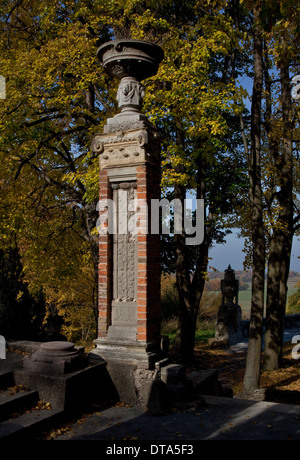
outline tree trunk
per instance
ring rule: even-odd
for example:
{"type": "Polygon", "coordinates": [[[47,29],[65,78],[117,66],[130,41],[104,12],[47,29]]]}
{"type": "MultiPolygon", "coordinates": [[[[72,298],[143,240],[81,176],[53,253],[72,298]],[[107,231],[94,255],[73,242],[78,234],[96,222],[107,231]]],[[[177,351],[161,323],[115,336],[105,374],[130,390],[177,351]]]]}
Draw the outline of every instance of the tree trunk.
{"type": "Polygon", "coordinates": [[[267,288],[266,315],[265,343],[264,354],[264,368],[267,370],[273,370],[278,368],[279,345],[280,341],[280,324],[281,320],[280,309],[280,290],[281,268],[281,257],[283,249],[283,242],[280,235],[275,234],[272,238],[270,243],[268,263],[267,288]]]}
{"type": "MultiPolygon", "coordinates": [[[[188,265],[187,248],[185,241],[184,228],[182,234],[174,235],[175,245],[175,256],[176,278],[177,288],[180,301],[179,326],[175,341],[172,350],[172,358],[177,361],[182,362],[187,364],[192,362],[194,358],[195,337],[199,308],[205,284],[205,273],[207,272],[208,258],[208,251],[211,239],[211,227],[207,224],[204,230],[204,241],[199,245],[194,247],[197,252],[197,260],[193,275],[188,265]]],[[[205,186],[206,164],[201,158],[197,158],[197,199],[205,200],[206,191],[205,186]]],[[[174,197],[178,199],[183,203],[185,198],[186,191],[185,187],[175,184],[174,197]]],[[[208,216],[208,222],[210,221],[210,216],[208,216]]]]}
{"type": "Polygon", "coordinates": [[[292,241],[293,235],[291,232],[290,237],[285,237],[284,244],[282,262],[281,268],[280,291],[280,311],[281,319],[280,323],[279,340],[280,340],[279,345],[279,367],[281,367],[282,361],[283,349],[284,339],[283,337],[284,333],[285,319],[287,299],[288,289],[287,283],[289,275],[290,267],[290,262],[292,246],[292,241]]]}
{"type": "MultiPolygon", "coordinates": [[[[179,362],[187,363],[192,361],[194,355],[195,333],[195,329],[196,325],[191,301],[192,297],[192,291],[191,278],[189,268],[187,265],[186,248],[184,231],[182,228],[182,233],[174,235],[175,253],[176,285],[179,297],[179,325],[174,344],[171,352],[173,360],[179,362]]],[[[174,193],[174,198],[179,200],[183,205],[186,191],[185,187],[175,184],[174,193]]]]}
{"type": "Polygon", "coordinates": [[[260,375],[260,366],[262,342],[262,331],[264,304],[264,284],[265,262],[265,245],[263,219],[263,209],[261,183],[260,153],[261,149],[261,106],[263,74],[262,47],[262,38],[258,23],[259,19],[259,11],[254,7],[253,16],[254,23],[253,30],[254,64],[254,79],[251,114],[251,147],[249,163],[249,195],[252,212],[252,228],[253,262],[252,294],[251,305],[251,313],[249,335],[249,342],[243,386],[245,391],[252,391],[258,388],[260,375]]]}
{"type": "Polygon", "coordinates": [[[93,230],[96,226],[96,222],[98,217],[96,202],[92,203],[84,203],[81,209],[81,223],[84,236],[85,240],[89,243],[91,257],[92,263],[92,267],[94,274],[93,304],[96,332],[97,334],[98,320],[98,276],[99,254],[98,238],[93,234],[93,230]]]}
{"type": "MultiPolygon", "coordinates": [[[[269,270],[272,275],[268,281],[268,291],[264,364],[265,369],[270,370],[277,369],[279,366],[280,357],[282,353],[285,311],[286,307],[287,289],[287,283],[293,234],[293,179],[292,156],[292,141],[293,123],[291,117],[291,93],[289,73],[289,62],[286,58],[287,54],[283,53],[283,57],[279,61],[281,87],[282,125],[283,141],[281,155],[275,156],[275,163],[277,168],[278,180],[281,186],[280,190],[277,194],[278,201],[280,208],[277,224],[271,244],[270,248],[269,265],[269,270]]],[[[284,35],[281,36],[281,44],[284,50],[286,43],[284,35]]]]}
{"type": "MultiPolygon", "coordinates": [[[[281,83],[283,123],[283,152],[285,160],[285,167],[282,171],[282,175],[285,180],[281,196],[281,203],[283,210],[283,218],[285,222],[283,237],[283,248],[281,264],[280,297],[280,309],[281,320],[280,324],[279,363],[280,364],[282,353],[285,315],[286,310],[287,294],[288,289],[287,284],[290,268],[290,261],[294,231],[294,225],[293,218],[294,214],[293,191],[293,142],[292,140],[293,136],[294,122],[291,115],[292,110],[291,89],[289,71],[289,62],[285,59],[280,62],[280,75],[281,83]]],[[[283,36],[282,41],[285,41],[283,36]]]]}

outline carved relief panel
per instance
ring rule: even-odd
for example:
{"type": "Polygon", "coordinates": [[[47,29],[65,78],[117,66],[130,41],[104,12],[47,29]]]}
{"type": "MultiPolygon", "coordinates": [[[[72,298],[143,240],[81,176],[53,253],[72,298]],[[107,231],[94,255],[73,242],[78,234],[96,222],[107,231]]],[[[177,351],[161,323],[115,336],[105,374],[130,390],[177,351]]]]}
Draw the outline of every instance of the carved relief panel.
{"type": "Polygon", "coordinates": [[[137,286],[137,238],[135,234],[130,231],[130,219],[134,219],[134,212],[133,207],[129,205],[137,198],[136,187],[136,182],[116,184],[113,185],[113,196],[116,212],[116,232],[113,236],[113,291],[112,314],[112,325],[136,326],[137,316],[136,308],[137,286]]]}

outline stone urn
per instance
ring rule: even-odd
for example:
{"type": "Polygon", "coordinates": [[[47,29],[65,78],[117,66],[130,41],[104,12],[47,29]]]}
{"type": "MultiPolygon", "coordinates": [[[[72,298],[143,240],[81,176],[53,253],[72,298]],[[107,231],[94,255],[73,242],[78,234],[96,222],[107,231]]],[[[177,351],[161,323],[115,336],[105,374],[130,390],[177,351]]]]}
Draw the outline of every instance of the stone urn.
{"type": "Polygon", "coordinates": [[[141,112],[144,94],[144,87],[140,82],[156,74],[160,63],[164,57],[164,52],[158,45],[145,41],[140,40],[126,39],[120,39],[105,43],[98,48],[97,55],[106,73],[114,78],[117,78],[120,82],[117,94],[117,99],[121,113],[108,122],[113,124],[120,123],[125,121],[132,122],[141,120],[143,117],[138,116],[141,112]]]}
{"type": "Polygon", "coordinates": [[[132,77],[139,81],[141,81],[154,75],[158,72],[158,67],[164,56],[163,50],[157,45],[146,41],[138,40],[125,40],[120,39],[105,43],[98,48],[97,55],[104,68],[105,72],[114,78],[121,79],[125,77],[132,77]]]}

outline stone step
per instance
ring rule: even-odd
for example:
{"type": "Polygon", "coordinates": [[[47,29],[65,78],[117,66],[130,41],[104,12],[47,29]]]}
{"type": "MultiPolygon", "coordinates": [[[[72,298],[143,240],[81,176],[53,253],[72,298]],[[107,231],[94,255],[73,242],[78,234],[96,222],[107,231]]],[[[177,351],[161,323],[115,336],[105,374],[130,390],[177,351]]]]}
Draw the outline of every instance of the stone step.
{"type": "Polygon", "coordinates": [[[36,439],[42,432],[54,427],[61,421],[63,420],[64,412],[65,411],[49,409],[35,409],[16,417],[6,420],[0,423],[0,440],[23,439],[29,440],[32,439],[36,439]]]}
{"type": "Polygon", "coordinates": [[[39,400],[38,393],[37,391],[25,390],[20,386],[15,386],[2,391],[0,391],[0,421],[6,420],[13,414],[24,410],[30,407],[39,400]]]}
{"type": "Polygon", "coordinates": [[[14,384],[14,378],[13,371],[11,370],[3,370],[1,371],[0,372],[0,390],[3,389],[7,388],[9,386],[13,386],[14,384]]]}
{"type": "Polygon", "coordinates": [[[216,396],[223,395],[223,390],[218,378],[218,370],[213,369],[193,371],[188,374],[184,374],[184,378],[180,377],[177,382],[178,373],[176,372],[182,373],[181,366],[173,365],[173,367],[166,371],[168,374],[166,384],[166,394],[171,403],[192,399],[200,395],[214,395],[216,396]]]}

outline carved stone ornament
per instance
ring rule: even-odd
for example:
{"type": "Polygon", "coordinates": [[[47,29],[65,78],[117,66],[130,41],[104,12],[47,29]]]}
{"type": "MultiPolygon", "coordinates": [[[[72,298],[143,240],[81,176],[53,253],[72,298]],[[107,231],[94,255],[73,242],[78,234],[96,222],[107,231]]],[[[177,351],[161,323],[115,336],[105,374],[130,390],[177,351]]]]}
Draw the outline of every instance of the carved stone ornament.
{"type": "Polygon", "coordinates": [[[121,81],[118,90],[116,98],[118,102],[121,109],[122,113],[129,112],[135,112],[140,113],[141,107],[142,109],[143,98],[145,94],[144,88],[139,82],[139,81],[132,77],[124,77],[121,81]]]}
{"type": "Polygon", "coordinates": [[[99,59],[103,64],[105,72],[114,78],[121,79],[125,77],[133,77],[139,81],[153,76],[157,73],[159,64],[163,60],[164,56],[163,50],[157,45],[146,41],[138,40],[130,40],[122,39],[120,40],[116,40],[105,43],[98,48],[97,55],[99,59]]]}
{"type": "Polygon", "coordinates": [[[132,165],[148,163],[155,163],[159,161],[160,141],[161,143],[159,132],[143,129],[133,131],[119,132],[104,134],[97,134],[93,137],[91,148],[93,155],[100,155],[100,169],[132,164],[132,165]]]}
{"type": "Polygon", "coordinates": [[[158,71],[158,67],[164,56],[163,50],[158,45],[140,40],[115,40],[106,43],[100,46],[97,52],[98,57],[102,64],[106,73],[111,76],[120,80],[120,82],[117,94],[117,99],[121,112],[114,117],[107,120],[107,124],[103,131],[110,132],[131,127],[136,123],[146,119],[145,115],[141,114],[144,92],[144,88],[140,83],[140,81],[155,75],[158,71]]]}

